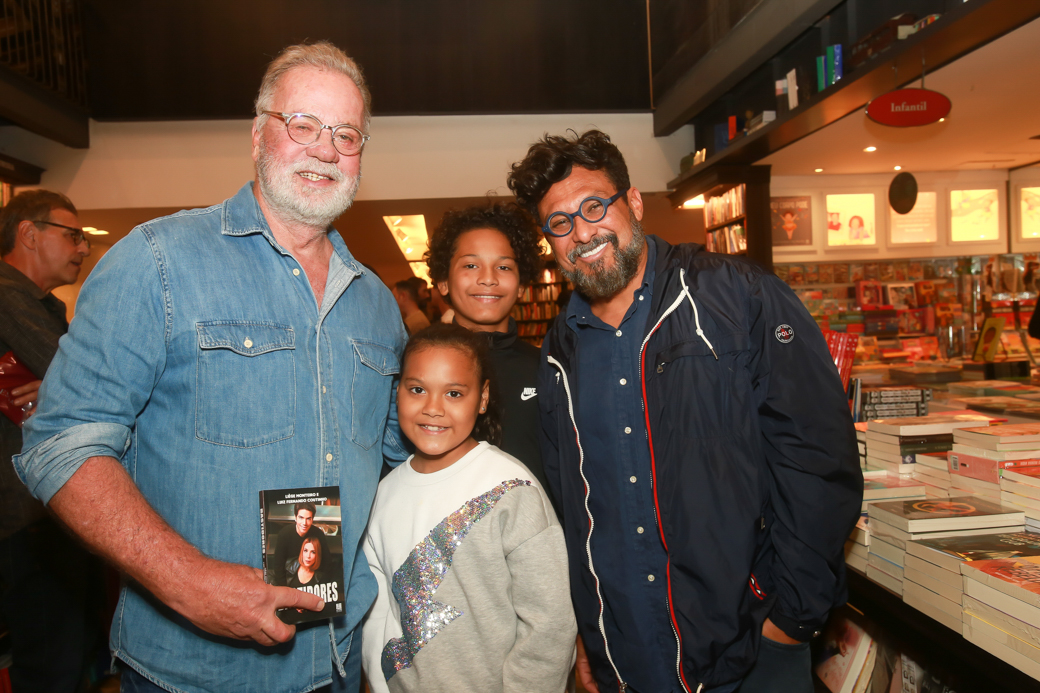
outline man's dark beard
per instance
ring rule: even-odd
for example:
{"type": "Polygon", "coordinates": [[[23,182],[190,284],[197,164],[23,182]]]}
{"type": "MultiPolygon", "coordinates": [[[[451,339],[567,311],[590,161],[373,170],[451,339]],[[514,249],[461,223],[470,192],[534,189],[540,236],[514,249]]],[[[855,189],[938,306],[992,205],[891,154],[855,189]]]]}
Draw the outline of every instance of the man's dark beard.
{"type": "Polygon", "coordinates": [[[630,212],[630,224],[633,238],[625,248],[620,248],[616,234],[611,233],[602,235],[613,247],[614,264],[610,269],[603,269],[605,257],[589,265],[587,272],[579,269],[576,260],[579,253],[586,251],[592,247],[592,242],[576,247],[568,254],[568,258],[574,265],[574,269],[568,270],[561,267],[561,271],[583,297],[591,301],[611,298],[625,288],[637,273],[639,268],[639,261],[645,247],[645,237],[640,223],[630,212]]]}

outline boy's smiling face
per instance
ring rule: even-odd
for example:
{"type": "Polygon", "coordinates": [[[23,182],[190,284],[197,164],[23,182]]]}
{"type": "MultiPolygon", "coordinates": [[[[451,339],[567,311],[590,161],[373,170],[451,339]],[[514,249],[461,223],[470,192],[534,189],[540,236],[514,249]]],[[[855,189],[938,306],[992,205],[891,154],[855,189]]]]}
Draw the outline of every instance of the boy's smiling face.
{"type": "Polygon", "coordinates": [[[507,237],[496,229],[482,228],[468,231],[459,236],[451,262],[447,281],[438,282],[437,287],[441,294],[448,297],[459,325],[473,331],[507,332],[509,314],[519,297],[520,285],[515,254],[507,237]]]}

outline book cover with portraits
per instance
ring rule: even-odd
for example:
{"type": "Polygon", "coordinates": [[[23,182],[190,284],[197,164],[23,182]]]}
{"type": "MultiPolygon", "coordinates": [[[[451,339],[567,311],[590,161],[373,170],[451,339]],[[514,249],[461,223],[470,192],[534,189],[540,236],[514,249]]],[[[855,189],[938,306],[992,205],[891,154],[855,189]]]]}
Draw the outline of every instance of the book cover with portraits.
{"type": "Polygon", "coordinates": [[[277,613],[284,622],[292,624],[331,618],[345,613],[345,591],[341,535],[341,512],[338,486],[270,490],[260,491],[261,544],[264,579],[268,584],[291,587],[317,595],[326,602],[321,612],[293,609],[282,609],[277,613]]]}

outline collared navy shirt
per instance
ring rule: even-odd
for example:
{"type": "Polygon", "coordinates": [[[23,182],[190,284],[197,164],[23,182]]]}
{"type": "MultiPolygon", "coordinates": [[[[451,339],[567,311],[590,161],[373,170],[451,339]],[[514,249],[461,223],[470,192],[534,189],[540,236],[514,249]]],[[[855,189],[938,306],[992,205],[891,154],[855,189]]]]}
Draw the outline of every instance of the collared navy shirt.
{"type": "Polygon", "coordinates": [[[604,601],[604,624],[612,658],[624,681],[641,693],[666,693],[674,689],[676,645],[668,614],[666,574],[667,556],[660,539],[654,510],[650,456],[640,385],[639,354],[650,313],[656,249],[650,242],[644,279],[618,329],[594,316],[588,302],[575,291],[569,303],[565,322],[578,336],[575,397],[577,423],[585,455],[584,473],[589,485],[589,508],[595,523],[591,541],[592,555],[604,601]]]}

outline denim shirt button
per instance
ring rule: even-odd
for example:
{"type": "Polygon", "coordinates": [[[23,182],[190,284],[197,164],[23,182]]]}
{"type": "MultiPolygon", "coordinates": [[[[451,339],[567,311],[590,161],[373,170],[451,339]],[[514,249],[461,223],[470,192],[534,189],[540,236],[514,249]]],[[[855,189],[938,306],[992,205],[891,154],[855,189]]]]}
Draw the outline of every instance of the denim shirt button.
{"type": "Polygon", "coordinates": [[[294,268],[293,271],[292,270],[294,276],[298,276],[300,275],[300,271],[298,268],[294,268]]]}
{"type": "Polygon", "coordinates": [[[326,455],[326,459],[327,461],[331,461],[333,460],[333,456],[331,453],[327,453],[326,455]]]}
{"type": "Polygon", "coordinates": [[[251,348],[253,345],[252,339],[246,338],[243,343],[244,347],[247,348],[251,348]]]}

